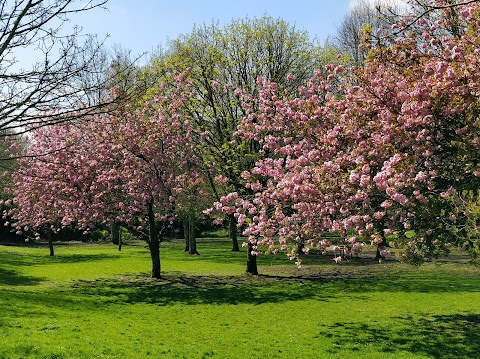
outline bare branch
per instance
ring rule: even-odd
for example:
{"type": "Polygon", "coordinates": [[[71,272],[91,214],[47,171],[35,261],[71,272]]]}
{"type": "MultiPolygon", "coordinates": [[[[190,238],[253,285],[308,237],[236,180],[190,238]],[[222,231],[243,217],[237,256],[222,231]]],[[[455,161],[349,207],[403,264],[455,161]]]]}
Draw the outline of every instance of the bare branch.
{"type": "Polygon", "coordinates": [[[395,36],[407,30],[408,30],[420,20],[429,14],[434,11],[446,9],[459,7],[460,6],[464,6],[473,3],[479,2],[479,0],[469,0],[461,2],[457,3],[453,3],[444,5],[427,5],[420,1],[416,1],[417,5],[425,9],[414,16],[412,20],[409,21],[402,26],[395,32],[391,35],[395,36]]]}
{"type": "MultiPolygon", "coordinates": [[[[78,0],[60,0],[52,1],[30,0],[16,0],[12,1],[2,0],[0,4],[0,137],[23,133],[47,125],[60,123],[107,111],[108,105],[119,99],[120,93],[109,93],[113,83],[109,71],[109,57],[104,48],[105,39],[99,40],[96,36],[82,34],[80,28],[75,26],[69,30],[64,24],[75,14],[100,8],[105,9],[106,0],[91,1],[85,6],[78,0]],[[21,63],[17,58],[19,51],[32,51],[31,56],[40,58],[32,65],[21,63]]],[[[125,71],[130,71],[135,67],[131,61],[111,75],[116,76],[125,71]]]]}

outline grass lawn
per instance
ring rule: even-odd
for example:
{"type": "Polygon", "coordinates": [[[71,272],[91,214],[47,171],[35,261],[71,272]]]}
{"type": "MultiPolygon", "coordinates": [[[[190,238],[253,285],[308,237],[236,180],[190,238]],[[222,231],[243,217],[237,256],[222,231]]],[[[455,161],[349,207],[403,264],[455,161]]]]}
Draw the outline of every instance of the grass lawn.
{"type": "Polygon", "coordinates": [[[282,257],[259,257],[259,277],[244,275],[246,252],[232,253],[228,242],[210,240],[198,243],[200,257],[184,254],[182,241],[162,243],[162,281],[152,281],[149,277],[150,262],[147,248],[141,243],[131,243],[118,252],[115,246],[108,244],[56,246],[56,257],[48,258],[48,248],[0,246],[0,358],[318,358],[480,358],[480,269],[474,266],[450,261],[431,263],[416,267],[394,262],[375,264],[370,261],[352,261],[337,265],[328,257],[307,257],[308,264],[300,271],[282,257]]]}

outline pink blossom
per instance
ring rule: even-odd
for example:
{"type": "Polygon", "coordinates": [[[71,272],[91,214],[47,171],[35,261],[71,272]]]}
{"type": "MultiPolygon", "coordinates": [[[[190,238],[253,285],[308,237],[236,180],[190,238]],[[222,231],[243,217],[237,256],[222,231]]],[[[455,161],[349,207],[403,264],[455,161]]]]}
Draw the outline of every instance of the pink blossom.
{"type": "Polygon", "coordinates": [[[222,217],[217,217],[213,222],[215,225],[219,225],[223,223],[223,219],[222,217]]]}
{"type": "Polygon", "coordinates": [[[344,70],[344,66],[340,65],[339,65],[335,67],[334,72],[337,75],[343,72],[344,70]]]}
{"type": "Polygon", "coordinates": [[[419,182],[423,182],[427,179],[427,175],[424,172],[420,171],[421,172],[418,172],[415,178],[415,180],[419,182]]]}
{"type": "Polygon", "coordinates": [[[384,212],[380,212],[378,211],[373,214],[375,215],[373,215],[376,220],[381,220],[385,215],[385,213],[384,212]]]}
{"type": "Polygon", "coordinates": [[[386,200],[380,204],[381,207],[387,209],[392,207],[393,203],[391,200],[386,200]]]}
{"type": "Polygon", "coordinates": [[[228,180],[228,178],[222,175],[220,175],[215,177],[215,181],[220,184],[222,183],[226,183],[228,180]]]}
{"type": "Polygon", "coordinates": [[[383,238],[382,240],[381,236],[377,235],[372,235],[372,245],[377,245],[377,246],[383,243],[383,238]]]}
{"type": "Polygon", "coordinates": [[[201,212],[203,213],[203,214],[208,216],[212,214],[214,209],[215,208],[210,208],[208,209],[207,209],[201,212]]]}
{"type": "Polygon", "coordinates": [[[351,173],[350,171],[350,181],[351,183],[355,183],[359,181],[360,179],[360,175],[357,173],[352,171],[351,173]]]}
{"type": "Polygon", "coordinates": [[[354,243],[351,249],[352,253],[355,254],[356,254],[362,251],[363,247],[363,243],[355,242],[357,243],[354,243]]]}
{"type": "Polygon", "coordinates": [[[390,250],[385,249],[381,249],[383,250],[380,250],[380,254],[382,257],[386,257],[386,258],[391,256],[391,254],[390,250]]]}

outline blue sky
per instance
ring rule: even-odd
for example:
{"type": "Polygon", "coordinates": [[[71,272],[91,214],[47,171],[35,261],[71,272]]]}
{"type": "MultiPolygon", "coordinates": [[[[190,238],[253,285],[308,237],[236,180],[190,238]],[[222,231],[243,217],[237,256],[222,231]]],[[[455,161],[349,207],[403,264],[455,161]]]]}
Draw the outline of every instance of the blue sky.
{"type": "Polygon", "coordinates": [[[200,25],[205,23],[209,24],[213,20],[218,21],[221,26],[227,24],[233,19],[243,18],[247,16],[252,18],[267,15],[277,18],[281,18],[296,26],[299,30],[306,30],[312,37],[316,36],[323,43],[329,35],[333,35],[341,21],[355,0],[172,0],[109,0],[107,11],[97,9],[72,19],[72,24],[81,25],[86,33],[97,33],[100,37],[110,33],[109,44],[119,44],[124,48],[131,50],[135,54],[152,51],[159,45],[176,38],[180,34],[188,34],[195,24],[200,25]]]}

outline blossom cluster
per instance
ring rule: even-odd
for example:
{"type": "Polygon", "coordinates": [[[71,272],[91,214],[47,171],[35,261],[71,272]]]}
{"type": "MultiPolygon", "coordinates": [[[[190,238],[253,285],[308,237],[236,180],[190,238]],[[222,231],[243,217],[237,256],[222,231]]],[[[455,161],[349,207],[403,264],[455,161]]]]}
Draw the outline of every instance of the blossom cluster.
{"type": "Polygon", "coordinates": [[[32,130],[32,140],[19,164],[19,168],[13,178],[13,208],[3,215],[13,218],[12,226],[19,232],[29,230],[35,232],[37,237],[47,231],[56,231],[68,227],[76,227],[86,231],[101,224],[120,223],[141,234],[146,239],[153,236],[155,221],[168,222],[174,214],[174,210],[184,206],[191,201],[192,191],[198,192],[200,184],[196,151],[193,141],[193,130],[187,118],[180,115],[183,103],[189,98],[188,83],[179,75],[174,87],[156,95],[154,101],[135,111],[117,112],[101,116],[94,116],[87,121],[63,124],[32,130]]]}
{"type": "MultiPolygon", "coordinates": [[[[301,89],[301,95],[293,98],[278,90],[278,85],[259,78],[258,97],[244,96],[244,109],[248,112],[235,134],[257,142],[260,146],[262,156],[251,170],[242,174],[250,194],[239,199],[236,192],[222,198],[214,207],[219,212],[234,214],[252,244],[267,247],[266,251],[285,250],[291,257],[299,244],[317,246],[321,251],[326,247],[321,235],[326,232],[337,232],[344,238],[353,235],[380,248],[380,256],[389,255],[388,246],[404,246],[422,256],[448,250],[451,240],[445,232],[444,218],[450,211],[449,196],[458,191],[478,188],[480,171],[478,157],[480,149],[478,109],[480,90],[480,26],[478,2],[458,6],[459,22],[466,24],[462,37],[448,31],[448,7],[439,6],[443,12],[437,20],[421,19],[410,35],[407,30],[387,47],[374,47],[364,67],[348,69],[331,65],[320,71],[301,89]]],[[[358,251],[360,247],[348,241],[349,249],[358,251]]]]}

